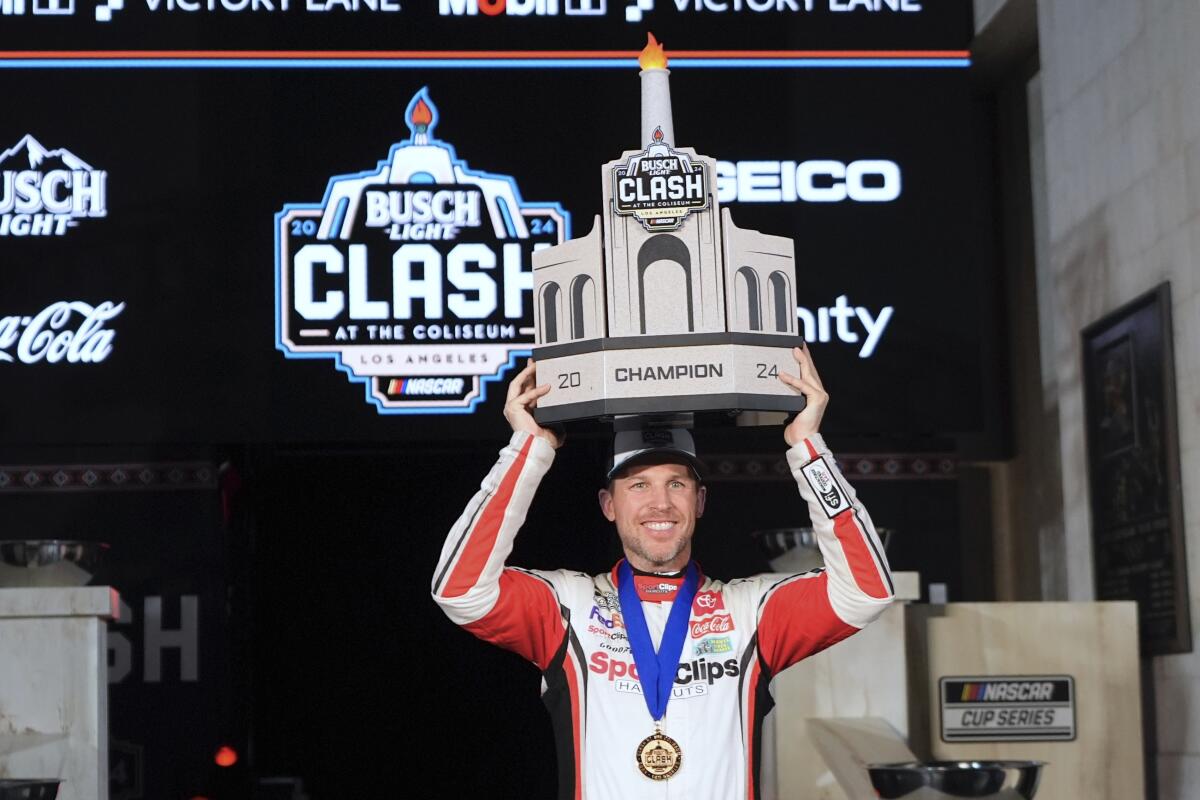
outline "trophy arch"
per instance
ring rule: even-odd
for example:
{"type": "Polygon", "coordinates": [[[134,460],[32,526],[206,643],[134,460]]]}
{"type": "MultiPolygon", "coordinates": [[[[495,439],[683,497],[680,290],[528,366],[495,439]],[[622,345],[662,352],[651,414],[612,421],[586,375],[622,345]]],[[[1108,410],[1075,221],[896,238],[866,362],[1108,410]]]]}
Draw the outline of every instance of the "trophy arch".
{"type": "Polygon", "coordinates": [[[742,266],[735,272],[734,293],[735,322],[745,326],[748,331],[762,331],[761,310],[761,296],[757,272],[751,266],[742,266]]]}
{"type": "Polygon", "coordinates": [[[571,338],[576,339],[590,338],[599,334],[599,321],[596,317],[597,291],[596,282],[590,275],[580,274],[573,278],[570,286],[571,308],[571,338]]]}
{"type": "Polygon", "coordinates": [[[775,270],[769,275],[768,280],[770,288],[768,295],[771,315],[775,321],[775,333],[795,333],[795,306],[791,299],[794,295],[788,275],[781,270],[775,270]]]}
{"type": "MultiPolygon", "coordinates": [[[[646,304],[647,288],[653,290],[657,288],[669,289],[670,285],[657,287],[654,281],[647,285],[646,274],[651,266],[663,262],[679,266],[684,276],[683,298],[687,313],[687,332],[695,332],[691,254],[686,244],[675,236],[667,234],[657,234],[645,240],[639,248],[637,258],[637,287],[639,300],[640,330],[642,334],[647,334],[647,319],[646,304]]],[[[662,302],[670,304],[675,299],[670,297],[668,292],[664,292],[662,302]]]]}
{"type": "Polygon", "coordinates": [[[540,341],[547,343],[553,343],[558,341],[558,329],[559,321],[563,319],[562,292],[557,282],[549,281],[542,285],[539,293],[538,306],[541,313],[539,317],[540,333],[540,341]]]}

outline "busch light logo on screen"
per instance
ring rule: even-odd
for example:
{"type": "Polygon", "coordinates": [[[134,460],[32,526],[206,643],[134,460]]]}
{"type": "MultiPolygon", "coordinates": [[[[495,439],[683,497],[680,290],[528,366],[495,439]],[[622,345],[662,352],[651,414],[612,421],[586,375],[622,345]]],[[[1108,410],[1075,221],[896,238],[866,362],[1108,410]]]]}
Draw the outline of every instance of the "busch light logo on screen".
{"type": "Polygon", "coordinates": [[[37,236],[62,236],[82,219],[106,217],[106,171],[95,169],[65,148],[48,149],[31,135],[25,135],[12,147],[0,153],[0,236],[16,237],[37,236]]]}
{"type": "Polygon", "coordinates": [[[533,251],[564,242],[569,236],[569,216],[557,203],[524,201],[513,177],[471,169],[449,144],[434,137],[440,114],[424,87],[411,100],[404,115],[411,133],[370,171],[332,177],[319,203],[288,203],[276,216],[277,345],[287,358],[331,358],[350,380],[365,385],[366,399],[381,413],[469,413],[485,398],[487,382],[500,378],[534,343],[531,303],[533,251]]]}

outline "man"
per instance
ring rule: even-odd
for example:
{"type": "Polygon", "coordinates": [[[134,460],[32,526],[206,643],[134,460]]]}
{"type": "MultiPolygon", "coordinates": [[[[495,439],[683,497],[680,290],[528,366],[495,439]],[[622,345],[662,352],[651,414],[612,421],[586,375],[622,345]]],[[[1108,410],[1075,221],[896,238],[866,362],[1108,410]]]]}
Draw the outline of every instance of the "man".
{"type": "Polygon", "coordinates": [[[558,434],[537,424],[530,412],[551,387],[535,385],[532,361],[510,384],[504,413],[513,430],[513,438],[448,536],[433,582],[433,597],[453,621],[480,638],[520,654],[540,667],[559,750],[559,797],[602,800],[758,798],[761,721],[772,705],[767,685],[776,673],[856,632],[881,614],[894,596],[889,570],[871,521],[838,470],[817,429],[829,399],[806,349],[796,348],[798,376],[782,374],[780,380],[806,396],[807,406],[784,430],[789,465],[806,500],[826,569],[798,575],[765,575],[723,583],[701,575],[690,559],[693,532],[707,499],[700,466],[686,431],[634,445],[618,433],[608,486],[600,491],[601,513],[615,524],[626,556],[611,572],[593,577],[569,571],[530,571],[504,565],[537,487],[563,441],[558,434]]]}

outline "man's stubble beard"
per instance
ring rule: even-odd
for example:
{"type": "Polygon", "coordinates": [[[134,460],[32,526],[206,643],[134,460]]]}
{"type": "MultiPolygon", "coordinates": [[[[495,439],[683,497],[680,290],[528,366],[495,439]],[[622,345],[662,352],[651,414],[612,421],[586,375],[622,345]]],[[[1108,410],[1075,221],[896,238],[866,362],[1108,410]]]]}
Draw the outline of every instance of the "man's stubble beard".
{"type": "Polygon", "coordinates": [[[691,535],[679,539],[674,548],[662,558],[655,558],[647,551],[639,537],[620,535],[619,537],[625,550],[632,553],[653,567],[659,567],[670,563],[680,556],[690,545],[692,539],[691,535]]]}

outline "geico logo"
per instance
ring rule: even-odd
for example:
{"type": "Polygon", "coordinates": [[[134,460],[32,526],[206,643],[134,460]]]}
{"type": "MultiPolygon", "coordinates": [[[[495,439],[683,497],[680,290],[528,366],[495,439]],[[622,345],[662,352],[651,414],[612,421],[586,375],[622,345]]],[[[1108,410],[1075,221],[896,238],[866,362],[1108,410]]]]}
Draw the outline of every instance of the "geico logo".
{"type": "Polygon", "coordinates": [[[850,200],[858,202],[890,202],[900,197],[902,185],[901,172],[897,163],[887,160],[860,160],[847,163],[830,160],[800,161],[717,161],[718,200],[723,203],[736,202],[803,202],[826,203],[850,200]]]}
{"type": "Polygon", "coordinates": [[[444,190],[436,191],[367,191],[365,224],[369,227],[380,227],[391,224],[426,223],[433,222],[461,227],[472,227],[481,225],[481,193],[477,191],[444,190]]]}
{"type": "Polygon", "coordinates": [[[497,309],[502,292],[504,317],[517,320],[524,314],[524,293],[532,290],[532,273],[523,269],[522,245],[503,244],[500,290],[491,274],[497,267],[496,253],[491,246],[480,243],[458,243],[445,256],[430,243],[411,243],[400,246],[392,255],[390,300],[368,297],[369,276],[366,244],[350,244],[347,254],[332,244],[310,243],[301,247],[294,257],[294,308],[306,320],[332,320],[348,311],[351,320],[412,319],[414,301],[422,302],[424,319],[439,320],[448,311],[460,319],[482,319],[490,317],[497,309]],[[329,285],[331,276],[344,276],[346,289],[317,289],[329,285]],[[447,284],[459,291],[447,292],[447,284]]]}
{"type": "Polygon", "coordinates": [[[75,216],[104,217],[106,213],[106,171],[60,170],[42,172],[35,170],[3,171],[0,186],[0,214],[14,213],[33,213],[44,211],[55,214],[69,214],[75,216]]]}
{"type": "Polygon", "coordinates": [[[439,15],[475,15],[479,13],[490,16],[497,16],[503,14],[525,16],[529,15],[550,16],[559,14],[559,0],[439,0],[439,15]]]}
{"type": "MultiPolygon", "coordinates": [[[[702,658],[688,663],[681,663],[677,670],[674,682],[681,685],[702,681],[710,685],[722,677],[736,677],[741,673],[736,659],[730,658],[723,662],[710,662],[702,658]]],[[[601,651],[595,651],[590,658],[589,668],[592,672],[603,675],[611,682],[627,676],[636,680],[640,679],[635,664],[614,658],[601,651]]]]}

